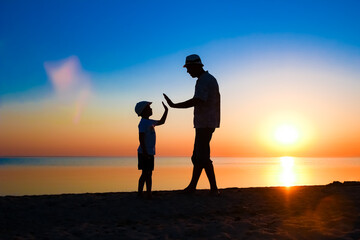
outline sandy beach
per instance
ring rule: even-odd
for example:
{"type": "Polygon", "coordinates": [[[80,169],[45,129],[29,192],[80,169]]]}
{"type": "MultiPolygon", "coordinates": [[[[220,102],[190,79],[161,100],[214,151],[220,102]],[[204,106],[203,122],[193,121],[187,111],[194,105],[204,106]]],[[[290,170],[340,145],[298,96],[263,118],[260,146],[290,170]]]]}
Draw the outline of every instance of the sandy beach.
{"type": "Polygon", "coordinates": [[[360,239],[360,185],[333,184],[325,186],[277,187],[259,188],[234,188],[222,189],[219,197],[209,195],[209,190],[198,190],[194,195],[187,195],[177,191],[155,191],[151,200],[138,198],[136,192],[49,195],[16,197],[12,196],[0,197],[0,239],[360,239]]]}

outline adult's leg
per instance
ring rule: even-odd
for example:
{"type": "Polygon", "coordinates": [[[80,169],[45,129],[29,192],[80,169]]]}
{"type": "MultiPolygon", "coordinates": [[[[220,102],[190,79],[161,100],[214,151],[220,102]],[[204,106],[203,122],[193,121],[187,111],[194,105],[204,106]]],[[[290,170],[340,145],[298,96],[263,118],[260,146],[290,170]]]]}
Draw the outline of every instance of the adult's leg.
{"type": "Polygon", "coordinates": [[[216,182],[215,174],[212,162],[210,159],[210,143],[212,136],[213,133],[215,129],[214,129],[207,128],[202,130],[203,132],[202,142],[201,151],[201,158],[204,164],[205,171],[209,181],[210,185],[211,191],[217,192],[218,190],[216,182]]]}
{"type": "Polygon", "coordinates": [[[205,171],[209,181],[211,190],[213,192],[217,192],[218,190],[216,182],[216,179],[214,170],[212,162],[211,162],[206,166],[205,167],[205,171]]]}
{"type": "Polygon", "coordinates": [[[194,145],[193,154],[191,158],[193,165],[193,169],[192,176],[191,180],[189,184],[184,190],[187,192],[194,192],[196,189],[197,184],[201,174],[203,166],[200,163],[200,154],[202,142],[202,138],[203,138],[201,130],[197,129],[196,129],[194,145]]]}
{"type": "Polygon", "coordinates": [[[197,184],[200,177],[202,171],[202,167],[198,165],[194,165],[193,168],[192,176],[191,180],[189,184],[184,190],[185,191],[189,193],[194,192],[196,189],[197,184]]]}

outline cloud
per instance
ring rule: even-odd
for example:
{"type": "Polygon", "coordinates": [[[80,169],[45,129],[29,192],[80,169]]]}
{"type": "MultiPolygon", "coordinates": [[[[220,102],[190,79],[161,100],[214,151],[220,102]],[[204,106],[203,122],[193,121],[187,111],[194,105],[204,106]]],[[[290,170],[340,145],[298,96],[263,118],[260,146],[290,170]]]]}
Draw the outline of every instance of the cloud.
{"type": "Polygon", "coordinates": [[[74,102],[74,110],[73,121],[75,124],[78,123],[92,93],[91,82],[90,75],[85,72],[82,68],[79,60],[76,56],[72,56],[66,59],[54,62],[45,62],[44,65],[47,74],[53,86],[56,93],[57,97],[69,99],[74,102]]]}

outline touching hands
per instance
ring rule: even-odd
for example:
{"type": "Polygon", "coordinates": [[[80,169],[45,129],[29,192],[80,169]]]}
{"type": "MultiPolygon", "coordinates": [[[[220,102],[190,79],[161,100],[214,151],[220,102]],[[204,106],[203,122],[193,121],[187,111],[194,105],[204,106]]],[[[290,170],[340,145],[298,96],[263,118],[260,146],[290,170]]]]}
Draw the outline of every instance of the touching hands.
{"type": "Polygon", "coordinates": [[[165,102],[162,102],[163,108],[164,106],[165,111],[168,111],[168,107],[163,103],[165,102]]]}
{"type": "Polygon", "coordinates": [[[169,97],[165,94],[163,94],[164,97],[170,107],[174,107],[175,105],[169,97]]]}

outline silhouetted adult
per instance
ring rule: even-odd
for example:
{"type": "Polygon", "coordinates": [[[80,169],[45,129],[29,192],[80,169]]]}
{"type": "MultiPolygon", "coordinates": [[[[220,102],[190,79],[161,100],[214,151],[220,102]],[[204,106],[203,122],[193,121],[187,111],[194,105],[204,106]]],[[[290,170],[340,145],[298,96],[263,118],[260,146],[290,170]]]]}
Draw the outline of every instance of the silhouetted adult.
{"type": "Polygon", "coordinates": [[[194,107],[194,127],[196,131],[195,140],[192,158],[193,168],[192,178],[190,184],[183,190],[189,194],[195,191],[202,170],[204,168],[209,181],[212,194],[218,195],[219,193],[216,182],[215,174],[212,162],[210,158],[210,143],[214,130],[220,126],[220,98],[219,87],[217,81],[209,72],[204,70],[203,65],[199,56],[195,54],[186,57],[186,61],[184,66],[192,78],[197,78],[194,97],[186,101],[178,103],[174,103],[165,93],[164,96],[169,106],[173,108],[187,108],[194,107]]]}

